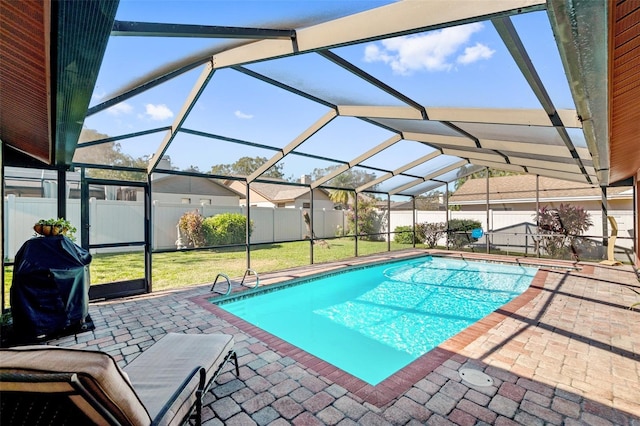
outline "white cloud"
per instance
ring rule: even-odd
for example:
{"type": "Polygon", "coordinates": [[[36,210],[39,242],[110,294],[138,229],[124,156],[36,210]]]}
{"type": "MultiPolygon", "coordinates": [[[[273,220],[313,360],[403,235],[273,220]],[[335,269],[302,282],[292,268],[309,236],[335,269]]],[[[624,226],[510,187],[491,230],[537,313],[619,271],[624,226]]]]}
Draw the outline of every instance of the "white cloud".
{"type": "Polygon", "coordinates": [[[253,115],[244,113],[238,110],[237,109],[234,113],[234,114],[237,118],[244,119],[252,119],[253,117],[253,115]]]}
{"type": "Polygon", "coordinates": [[[94,92],[92,95],[92,100],[98,100],[98,101],[102,99],[106,96],[106,93],[103,91],[99,91],[101,92],[94,92]]]}
{"type": "Polygon", "coordinates": [[[117,116],[125,115],[129,114],[133,111],[133,107],[125,102],[122,102],[110,107],[106,110],[110,115],[117,116]]]}
{"type": "Polygon", "coordinates": [[[168,119],[174,116],[173,112],[164,104],[155,105],[151,104],[146,104],[146,112],[147,116],[153,120],[159,121],[168,119]]]}
{"type": "MultiPolygon", "coordinates": [[[[472,35],[484,28],[480,22],[434,31],[427,34],[405,36],[384,40],[377,44],[366,45],[364,61],[373,62],[379,61],[390,65],[393,71],[398,74],[407,75],[419,70],[436,71],[447,71],[453,67],[452,57],[468,42],[472,35]]],[[[491,50],[484,45],[476,44],[469,52],[465,51],[458,59],[462,63],[467,64],[475,60],[486,59],[492,55],[491,50]],[[478,46],[483,46],[487,51],[482,51],[478,46]]]]}
{"type": "Polygon", "coordinates": [[[464,53],[457,58],[457,62],[461,64],[466,65],[477,61],[483,59],[490,59],[495,52],[496,51],[491,49],[487,46],[480,43],[476,43],[476,45],[472,47],[465,48],[464,53]]]}

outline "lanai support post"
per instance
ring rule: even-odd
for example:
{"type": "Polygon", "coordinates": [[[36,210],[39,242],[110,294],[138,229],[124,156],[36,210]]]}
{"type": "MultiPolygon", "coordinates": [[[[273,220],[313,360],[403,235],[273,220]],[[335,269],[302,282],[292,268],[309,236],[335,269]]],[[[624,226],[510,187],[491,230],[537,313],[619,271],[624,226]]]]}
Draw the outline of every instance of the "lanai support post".
{"type": "Polygon", "coordinates": [[[489,225],[490,227],[490,200],[489,193],[490,187],[489,178],[490,172],[488,166],[485,170],[486,176],[486,226],[487,232],[485,233],[486,247],[486,253],[489,254],[490,252],[489,231],[490,231],[489,225]]]}
{"type": "Polygon", "coordinates": [[[312,186],[309,187],[310,193],[310,225],[309,223],[310,228],[309,233],[310,231],[310,264],[314,264],[314,196],[312,186]]]}
{"type": "Polygon", "coordinates": [[[153,227],[153,206],[151,189],[152,191],[152,183],[151,174],[147,174],[147,186],[144,192],[145,199],[144,200],[144,239],[145,243],[144,247],[145,265],[145,280],[147,292],[151,293],[153,288],[152,273],[152,260],[153,238],[152,225],[153,227]]]}
{"type": "Polygon", "coordinates": [[[608,210],[607,191],[605,186],[601,186],[601,198],[602,220],[602,226],[603,248],[601,258],[606,259],[607,257],[609,241],[608,234],[608,210]]]}
{"type": "Polygon", "coordinates": [[[355,193],[354,200],[354,214],[355,212],[354,218],[355,248],[355,257],[358,257],[358,193],[355,193]]]}
{"type": "Polygon", "coordinates": [[[250,228],[251,224],[250,219],[250,182],[246,181],[246,208],[247,206],[246,215],[245,239],[246,253],[246,268],[251,270],[250,251],[250,228]]]}
{"type": "Polygon", "coordinates": [[[81,218],[80,222],[81,226],[81,232],[80,236],[81,240],[81,247],[86,250],[89,250],[89,242],[90,225],[89,221],[90,217],[89,210],[89,206],[88,202],[90,193],[88,184],[86,181],[86,171],[85,166],[81,168],[80,176],[81,184],[80,182],[81,200],[81,218]]]}
{"type": "Polygon", "coordinates": [[[540,243],[541,241],[539,225],[540,217],[539,194],[539,175],[536,174],[536,239],[534,239],[535,243],[536,253],[537,258],[540,258],[540,243]]]}
{"type": "Polygon", "coordinates": [[[5,256],[4,247],[5,243],[4,224],[5,211],[4,204],[4,166],[2,154],[3,148],[2,140],[0,138],[0,181],[2,184],[0,187],[0,197],[2,200],[0,207],[0,259],[2,263],[2,269],[0,269],[0,281],[2,284],[2,292],[0,295],[0,314],[4,313],[5,303],[5,285],[4,262],[5,256]]]}
{"type": "Polygon", "coordinates": [[[62,168],[58,168],[57,173],[57,212],[58,218],[63,218],[68,219],[67,216],[66,183],[66,170],[62,168]]]}
{"type": "Polygon", "coordinates": [[[446,228],[445,236],[445,240],[446,248],[448,251],[449,247],[449,231],[448,233],[449,227],[449,193],[448,184],[446,184],[445,187],[445,230],[446,228]]]}
{"type": "Polygon", "coordinates": [[[634,262],[636,267],[640,266],[640,256],[638,252],[639,246],[638,241],[638,237],[640,234],[638,227],[640,224],[638,213],[639,208],[640,210],[640,205],[638,197],[638,176],[637,175],[634,181],[632,195],[633,193],[633,203],[632,205],[636,207],[633,210],[633,223],[637,225],[634,226],[633,235],[633,248],[635,257],[634,262]]]}
{"type": "Polygon", "coordinates": [[[391,208],[390,195],[391,194],[387,193],[387,251],[391,251],[391,233],[390,229],[391,225],[391,208]]]}
{"type": "Polygon", "coordinates": [[[412,209],[413,213],[412,218],[413,224],[412,222],[413,236],[413,248],[415,248],[416,234],[416,217],[417,213],[416,208],[416,198],[413,194],[412,197],[412,209]]]}

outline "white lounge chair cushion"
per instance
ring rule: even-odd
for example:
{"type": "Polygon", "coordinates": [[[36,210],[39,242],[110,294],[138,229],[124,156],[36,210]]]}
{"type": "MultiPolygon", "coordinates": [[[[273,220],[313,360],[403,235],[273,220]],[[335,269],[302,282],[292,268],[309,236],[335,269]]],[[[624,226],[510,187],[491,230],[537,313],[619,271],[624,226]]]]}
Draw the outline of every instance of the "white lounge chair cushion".
{"type": "MultiPolygon", "coordinates": [[[[143,352],[123,369],[128,375],[133,387],[152,418],[157,416],[186,377],[198,366],[204,367],[206,372],[206,385],[210,382],[218,368],[222,365],[227,354],[232,350],[234,343],[233,336],[222,334],[189,334],[169,333],[143,352]]],[[[184,392],[181,398],[175,401],[170,408],[171,412],[164,416],[168,420],[185,416],[193,405],[197,397],[194,392],[184,392]]],[[[197,387],[198,375],[193,383],[197,387]]]]}
{"type": "MultiPolygon", "coordinates": [[[[139,425],[148,425],[152,422],[149,414],[114,359],[109,355],[102,352],[39,345],[3,349],[0,358],[0,369],[6,372],[49,373],[76,373],[80,381],[97,400],[101,404],[122,424],[139,425]]],[[[61,392],[60,383],[42,383],[36,386],[32,383],[12,383],[12,389],[16,390],[44,392],[61,392]]],[[[105,423],[104,419],[83,400],[79,397],[72,397],[73,402],[91,418],[98,423],[105,423]]]]}

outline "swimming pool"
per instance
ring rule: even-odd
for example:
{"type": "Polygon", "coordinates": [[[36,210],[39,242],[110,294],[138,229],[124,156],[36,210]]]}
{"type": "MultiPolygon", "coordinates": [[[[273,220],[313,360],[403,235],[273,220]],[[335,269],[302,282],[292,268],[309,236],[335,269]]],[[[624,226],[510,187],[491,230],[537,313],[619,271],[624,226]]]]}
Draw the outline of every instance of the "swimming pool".
{"type": "Polygon", "coordinates": [[[219,307],[374,386],[443,342],[524,292],[537,272],[537,268],[427,256],[358,268],[297,282],[274,291],[263,291],[247,297],[241,296],[219,303],[219,307]]]}

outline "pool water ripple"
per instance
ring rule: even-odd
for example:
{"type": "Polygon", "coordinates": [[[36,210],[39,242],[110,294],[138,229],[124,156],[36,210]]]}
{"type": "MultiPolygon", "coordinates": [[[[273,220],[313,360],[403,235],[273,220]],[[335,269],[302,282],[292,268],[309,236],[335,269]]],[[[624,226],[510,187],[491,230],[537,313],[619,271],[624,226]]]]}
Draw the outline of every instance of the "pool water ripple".
{"type": "Polygon", "coordinates": [[[536,268],[430,257],[377,265],[313,280],[306,283],[251,297],[222,303],[220,307],[373,385],[378,383],[464,329],[508,302],[526,290],[537,271],[536,268]]]}

